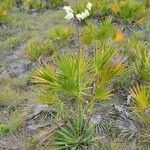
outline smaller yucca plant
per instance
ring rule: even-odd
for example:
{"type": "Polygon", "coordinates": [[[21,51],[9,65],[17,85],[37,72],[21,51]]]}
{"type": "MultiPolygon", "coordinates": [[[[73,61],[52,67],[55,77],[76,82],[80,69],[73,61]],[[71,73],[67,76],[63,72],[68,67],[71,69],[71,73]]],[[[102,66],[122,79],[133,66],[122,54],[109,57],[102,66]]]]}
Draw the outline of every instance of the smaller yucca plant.
{"type": "Polygon", "coordinates": [[[97,144],[95,143],[99,141],[99,138],[94,135],[94,126],[90,123],[88,117],[86,120],[85,118],[83,110],[82,110],[78,112],[76,117],[74,119],[70,119],[68,120],[66,125],[65,126],[60,128],[56,133],[54,141],[54,145],[57,149],[64,150],[70,149],[71,150],[78,150],[89,149],[87,148],[91,145],[97,144]]]}
{"type": "Polygon", "coordinates": [[[50,39],[55,41],[56,40],[63,42],[66,42],[68,39],[69,41],[69,39],[71,36],[72,32],[72,28],[69,26],[62,26],[58,25],[56,26],[55,26],[49,30],[49,35],[50,39]]]}
{"type": "Polygon", "coordinates": [[[133,110],[135,113],[142,121],[148,128],[150,124],[149,110],[150,106],[149,108],[150,104],[150,88],[146,86],[141,85],[138,85],[134,86],[134,87],[130,89],[130,93],[134,101],[134,105],[133,110]]]}

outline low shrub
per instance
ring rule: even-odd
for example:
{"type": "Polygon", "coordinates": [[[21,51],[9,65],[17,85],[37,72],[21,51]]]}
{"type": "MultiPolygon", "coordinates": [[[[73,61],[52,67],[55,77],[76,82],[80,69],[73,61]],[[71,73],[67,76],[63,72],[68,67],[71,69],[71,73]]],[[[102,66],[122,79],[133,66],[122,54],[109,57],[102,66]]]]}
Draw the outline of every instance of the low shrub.
{"type": "Polygon", "coordinates": [[[107,19],[103,21],[98,25],[100,26],[95,26],[93,23],[89,22],[88,22],[86,27],[83,30],[83,34],[82,39],[84,44],[90,44],[94,41],[96,41],[96,40],[100,42],[104,41],[109,38],[112,39],[113,39],[114,35],[115,37],[116,30],[114,26],[112,25],[111,20],[112,19],[107,19]]]}
{"type": "MultiPolygon", "coordinates": [[[[91,3],[92,3],[92,7],[91,16],[98,16],[96,15],[100,16],[108,14],[108,13],[110,9],[110,5],[111,1],[109,0],[90,0],[91,3]]],[[[89,1],[89,0],[80,0],[82,1],[74,2],[72,6],[73,6],[73,11],[74,9],[75,13],[80,13],[85,9],[87,4],[89,1]]]]}
{"type": "Polygon", "coordinates": [[[64,2],[64,0],[22,0],[24,8],[28,10],[33,9],[37,10],[41,10],[47,8],[52,8],[62,5],[64,2]]]}
{"type": "Polygon", "coordinates": [[[51,54],[54,50],[54,47],[51,43],[47,42],[46,42],[42,44],[41,43],[39,40],[35,39],[31,39],[28,43],[27,47],[26,52],[29,58],[31,58],[31,60],[35,61],[43,54],[47,52],[51,52],[51,54]]]}
{"type": "Polygon", "coordinates": [[[15,0],[1,0],[0,3],[0,23],[6,20],[6,18],[8,13],[11,9],[13,5],[14,1],[15,0]]]}
{"type": "Polygon", "coordinates": [[[54,28],[49,29],[49,38],[54,41],[57,40],[57,41],[66,42],[70,38],[72,34],[72,30],[73,30],[70,26],[58,25],[56,26],[52,27],[54,28]]]}
{"type": "Polygon", "coordinates": [[[7,124],[4,123],[0,123],[0,134],[7,134],[9,132],[9,128],[7,124]]]}
{"type": "Polygon", "coordinates": [[[7,86],[5,87],[1,87],[0,90],[0,105],[3,106],[4,105],[5,106],[9,105],[13,105],[21,101],[22,99],[23,101],[24,95],[25,97],[24,93],[18,90],[14,90],[11,86],[7,86]]]}
{"type": "Polygon", "coordinates": [[[112,9],[113,13],[120,17],[122,19],[127,22],[137,21],[137,20],[142,18],[145,10],[144,7],[143,3],[144,4],[145,3],[138,2],[134,0],[127,0],[125,1],[117,1],[113,4],[112,5],[112,9]]]}
{"type": "Polygon", "coordinates": [[[150,104],[150,88],[148,86],[138,85],[137,83],[137,85],[133,87],[130,89],[130,93],[133,99],[133,103],[134,107],[133,105],[132,109],[136,115],[137,115],[144,124],[146,128],[147,126],[148,130],[150,126],[150,119],[149,112],[150,106],[149,108],[150,104]]]}
{"type": "Polygon", "coordinates": [[[135,61],[133,65],[134,65],[134,68],[135,72],[139,78],[140,79],[143,81],[148,82],[146,83],[150,82],[150,52],[146,49],[139,49],[139,52],[137,49],[136,57],[135,61]]]}
{"type": "Polygon", "coordinates": [[[49,29],[49,37],[52,41],[56,41],[61,42],[63,43],[68,41],[71,37],[73,30],[70,26],[66,26],[62,25],[64,26],[57,25],[57,26],[52,27],[54,28],[49,29]]]}
{"type": "Polygon", "coordinates": [[[45,8],[46,2],[41,0],[22,0],[24,8],[28,10],[32,9],[39,10],[45,8]]]}
{"type": "Polygon", "coordinates": [[[23,124],[26,118],[26,113],[25,112],[21,112],[16,109],[16,110],[11,113],[10,118],[8,121],[8,124],[7,122],[10,132],[15,132],[19,130],[19,127],[20,129],[23,124]]]}
{"type": "Polygon", "coordinates": [[[53,8],[61,5],[66,1],[62,0],[47,0],[47,4],[45,5],[49,8],[53,8]]]}

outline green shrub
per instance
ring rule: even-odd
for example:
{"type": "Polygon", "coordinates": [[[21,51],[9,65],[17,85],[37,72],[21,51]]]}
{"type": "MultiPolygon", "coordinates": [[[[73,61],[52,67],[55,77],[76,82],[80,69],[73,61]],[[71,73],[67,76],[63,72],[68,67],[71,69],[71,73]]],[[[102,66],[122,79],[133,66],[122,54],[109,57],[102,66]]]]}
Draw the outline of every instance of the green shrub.
{"type": "Polygon", "coordinates": [[[46,4],[46,2],[41,0],[23,0],[23,4],[24,8],[28,10],[31,9],[39,10],[45,8],[46,4]]]}
{"type": "Polygon", "coordinates": [[[39,10],[46,8],[49,8],[56,7],[64,3],[64,0],[22,0],[24,8],[28,10],[32,9],[39,10]]]}
{"type": "Polygon", "coordinates": [[[132,60],[133,64],[133,69],[139,79],[143,82],[149,83],[150,81],[150,55],[149,46],[144,42],[140,42],[142,41],[137,38],[139,37],[133,37],[133,39],[130,39],[131,48],[130,46],[129,48],[133,50],[129,52],[134,56],[133,62],[132,60]]]}
{"type": "Polygon", "coordinates": [[[100,26],[95,26],[93,23],[89,22],[88,21],[87,28],[86,26],[83,30],[83,38],[82,36],[83,43],[87,44],[91,44],[93,40],[94,41],[97,40],[101,41],[105,41],[106,39],[110,38],[110,39],[114,37],[116,30],[114,26],[112,25],[111,20],[112,19],[109,19],[105,20],[98,25],[100,26]]]}
{"type": "Polygon", "coordinates": [[[7,134],[9,132],[9,128],[7,124],[4,123],[0,123],[0,134],[7,134]]]}
{"type": "Polygon", "coordinates": [[[70,26],[58,25],[56,26],[55,26],[49,30],[49,35],[50,39],[54,41],[57,40],[62,42],[66,42],[71,36],[72,32],[72,28],[70,26]]]}
{"type": "Polygon", "coordinates": [[[137,55],[136,59],[134,63],[134,69],[136,73],[141,80],[146,82],[150,82],[150,52],[148,50],[142,49],[141,48],[141,52],[137,53],[137,55]]]}
{"type": "Polygon", "coordinates": [[[137,20],[142,18],[145,10],[144,11],[144,7],[143,3],[135,1],[136,0],[128,0],[124,1],[118,1],[113,5],[112,9],[115,14],[119,14],[117,15],[119,16],[125,21],[129,22],[133,21],[137,21],[137,20]]]}
{"type": "Polygon", "coordinates": [[[11,9],[13,5],[14,1],[15,0],[1,0],[0,3],[0,22],[2,22],[6,20],[6,17],[8,13],[11,9]]]}
{"type": "Polygon", "coordinates": [[[6,50],[14,49],[15,47],[19,45],[22,39],[21,39],[20,35],[16,35],[18,36],[11,36],[7,38],[6,39],[6,40],[1,42],[0,45],[0,47],[6,50]]]}
{"type": "MultiPolygon", "coordinates": [[[[100,15],[104,15],[108,13],[110,9],[110,2],[112,1],[108,0],[90,0],[90,2],[91,2],[93,6],[92,5],[92,9],[91,16],[100,15]]],[[[76,12],[74,13],[80,13],[87,8],[86,7],[86,6],[89,1],[89,0],[81,0],[77,2],[74,2],[72,6],[74,11],[76,12]]]]}
{"type": "Polygon", "coordinates": [[[9,115],[10,118],[9,119],[6,123],[0,123],[0,133],[5,134],[7,134],[9,132],[17,132],[18,130],[23,124],[25,120],[26,114],[25,112],[21,112],[23,113],[19,112],[16,108],[15,111],[11,112],[9,115]]]}
{"type": "Polygon", "coordinates": [[[93,3],[93,13],[92,11],[93,15],[99,14],[97,15],[104,15],[108,14],[108,13],[110,9],[111,0],[91,0],[91,3],[93,3]]]}
{"type": "Polygon", "coordinates": [[[133,76],[131,76],[133,72],[129,69],[126,73],[119,77],[118,76],[117,83],[121,86],[125,86],[125,87],[130,85],[131,83],[131,77],[133,76]]]}
{"type": "Polygon", "coordinates": [[[56,7],[63,4],[65,1],[63,0],[48,0],[46,5],[48,6],[46,7],[56,7]]]}
{"type": "Polygon", "coordinates": [[[10,132],[14,132],[18,131],[21,126],[22,126],[24,122],[26,117],[26,113],[24,112],[19,112],[17,109],[11,113],[10,118],[10,120],[9,118],[7,125],[8,123],[8,127],[10,131],[10,132]]]}
{"type": "Polygon", "coordinates": [[[22,100],[23,100],[24,96],[24,95],[21,91],[17,90],[19,91],[13,89],[11,86],[7,86],[3,87],[0,87],[0,103],[1,107],[3,104],[4,106],[7,105],[13,105],[17,103],[22,100]]]}
{"type": "Polygon", "coordinates": [[[31,39],[28,43],[27,47],[26,52],[29,58],[31,58],[31,60],[35,61],[43,54],[49,51],[49,52],[53,52],[54,51],[54,47],[51,43],[47,42],[46,42],[42,44],[39,40],[35,39],[31,39]]]}
{"type": "Polygon", "coordinates": [[[149,130],[150,127],[150,119],[149,112],[148,110],[150,109],[149,105],[150,107],[150,87],[146,86],[140,85],[137,84],[137,85],[133,87],[130,89],[130,93],[133,99],[134,107],[133,105],[132,109],[134,112],[140,119],[149,130]]]}

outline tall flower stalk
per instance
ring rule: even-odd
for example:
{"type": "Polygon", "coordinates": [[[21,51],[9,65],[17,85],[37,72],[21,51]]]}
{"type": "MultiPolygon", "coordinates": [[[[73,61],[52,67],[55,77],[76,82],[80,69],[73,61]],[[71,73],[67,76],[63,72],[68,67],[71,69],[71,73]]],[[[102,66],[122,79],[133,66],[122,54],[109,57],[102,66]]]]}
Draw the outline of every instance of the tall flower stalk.
{"type": "MultiPolygon", "coordinates": [[[[66,18],[68,21],[72,19],[78,19],[76,20],[81,21],[83,20],[89,16],[90,16],[90,14],[92,7],[92,3],[88,2],[86,8],[83,12],[76,14],[74,13],[73,9],[69,6],[64,6],[64,8],[63,8],[66,12],[65,20],[66,18]]],[[[77,78],[78,86],[78,91],[80,86],[80,62],[82,51],[81,53],[80,40],[80,34],[79,27],[76,23],[77,38],[77,47],[78,63],[78,74],[77,78]]],[[[80,91],[79,91],[78,92],[78,108],[81,109],[82,107],[82,103],[80,95],[80,91]]],[[[77,6],[79,2],[80,1],[76,1],[77,6]]]]}

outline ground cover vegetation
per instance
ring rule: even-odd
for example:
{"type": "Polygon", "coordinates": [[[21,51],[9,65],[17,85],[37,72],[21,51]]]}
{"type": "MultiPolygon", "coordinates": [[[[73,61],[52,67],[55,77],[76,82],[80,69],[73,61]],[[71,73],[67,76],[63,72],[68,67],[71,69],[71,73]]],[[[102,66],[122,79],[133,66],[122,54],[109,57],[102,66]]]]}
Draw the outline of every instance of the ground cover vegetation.
{"type": "Polygon", "coordinates": [[[0,3],[0,140],[0,149],[6,149],[53,150],[124,150],[133,149],[146,150],[150,149],[150,49],[149,37],[150,29],[150,23],[149,18],[150,8],[150,4],[149,0],[138,1],[134,0],[68,0],[1,0],[0,3]]]}

